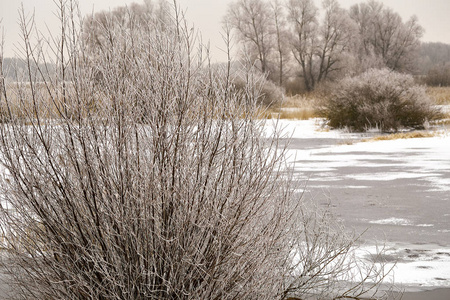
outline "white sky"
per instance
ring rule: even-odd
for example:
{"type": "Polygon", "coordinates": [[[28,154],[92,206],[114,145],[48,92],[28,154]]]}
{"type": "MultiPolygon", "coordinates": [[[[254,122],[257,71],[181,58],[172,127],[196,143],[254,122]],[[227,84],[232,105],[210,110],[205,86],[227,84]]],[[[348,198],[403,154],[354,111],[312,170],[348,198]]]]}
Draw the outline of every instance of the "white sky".
{"type": "MultiPolygon", "coordinates": [[[[419,22],[426,30],[422,40],[428,42],[442,42],[450,44],[450,0],[378,0],[388,6],[401,15],[404,21],[413,15],[418,16],[419,22]]],[[[211,52],[214,59],[223,60],[225,56],[220,49],[224,47],[221,36],[221,21],[226,11],[228,3],[233,0],[177,0],[181,7],[187,10],[187,17],[189,22],[194,23],[195,27],[201,31],[204,42],[211,40],[211,52]]],[[[18,10],[22,1],[27,12],[32,12],[34,8],[39,28],[46,32],[46,25],[53,30],[58,26],[56,17],[54,16],[55,6],[52,0],[0,0],[0,19],[5,32],[5,56],[14,56],[14,44],[19,41],[18,10]]],[[[87,14],[93,11],[105,10],[134,2],[142,3],[142,0],[78,0],[83,14],[87,14]]],[[[347,8],[356,3],[365,2],[361,0],[338,0],[343,7],[347,8]]],[[[322,0],[315,0],[317,6],[322,0]]]]}

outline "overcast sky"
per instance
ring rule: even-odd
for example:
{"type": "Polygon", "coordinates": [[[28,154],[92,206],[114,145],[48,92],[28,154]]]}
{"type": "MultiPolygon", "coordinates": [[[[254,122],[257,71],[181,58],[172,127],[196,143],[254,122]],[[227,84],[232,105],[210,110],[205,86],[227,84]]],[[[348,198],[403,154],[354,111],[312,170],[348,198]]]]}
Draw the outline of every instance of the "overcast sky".
{"type": "MultiPolygon", "coordinates": [[[[388,6],[401,15],[404,21],[415,15],[419,18],[419,22],[426,30],[422,40],[428,42],[439,42],[450,43],[450,0],[378,0],[388,6]]],[[[217,60],[221,60],[225,57],[220,49],[223,45],[220,33],[221,29],[221,21],[228,5],[232,0],[179,0],[178,2],[187,12],[188,21],[194,24],[196,28],[200,30],[204,41],[211,40],[211,50],[213,57],[217,60]]],[[[39,27],[46,32],[46,24],[50,29],[57,28],[57,20],[54,15],[55,7],[52,0],[0,0],[0,18],[5,31],[5,56],[14,56],[14,43],[18,42],[19,28],[17,24],[19,7],[22,1],[26,12],[32,12],[34,8],[39,27]]],[[[142,3],[144,0],[79,0],[81,10],[84,15],[94,11],[107,10],[114,7],[128,4],[133,2],[142,3]]],[[[352,4],[365,2],[361,0],[338,0],[344,8],[349,8],[352,4]]],[[[320,6],[321,0],[315,0],[317,6],[320,6]]]]}

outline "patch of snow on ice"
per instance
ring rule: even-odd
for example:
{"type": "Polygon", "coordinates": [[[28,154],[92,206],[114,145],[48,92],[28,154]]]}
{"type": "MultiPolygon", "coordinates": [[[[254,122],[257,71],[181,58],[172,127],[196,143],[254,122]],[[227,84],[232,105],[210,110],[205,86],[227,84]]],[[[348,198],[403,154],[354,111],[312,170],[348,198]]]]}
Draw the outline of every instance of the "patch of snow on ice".
{"type": "MultiPolygon", "coordinates": [[[[398,179],[411,179],[420,178],[424,177],[424,175],[419,173],[403,172],[391,172],[387,173],[370,173],[362,174],[348,175],[345,177],[357,180],[372,181],[390,181],[398,179]]],[[[439,175],[437,174],[432,174],[435,175],[439,175]]]]}
{"type": "Polygon", "coordinates": [[[388,225],[392,225],[407,226],[412,225],[412,222],[409,220],[401,218],[397,218],[393,217],[391,218],[378,220],[370,221],[369,223],[373,224],[388,225]]]}
{"type": "Polygon", "coordinates": [[[349,185],[341,188],[356,189],[366,189],[371,187],[367,186],[357,186],[349,185]]]}
{"type": "MultiPolygon", "coordinates": [[[[392,281],[397,285],[428,287],[450,287],[450,249],[444,249],[431,245],[391,245],[384,254],[396,259],[388,261],[385,266],[385,271],[393,268],[393,272],[388,277],[386,282],[392,281]]],[[[359,249],[356,254],[360,257],[364,257],[368,258],[378,252],[376,246],[367,246],[359,249]]]]}
{"type": "Polygon", "coordinates": [[[432,177],[425,177],[423,180],[430,182],[431,189],[430,187],[429,191],[435,191],[446,192],[450,191],[450,178],[444,178],[436,176],[432,177]]]}

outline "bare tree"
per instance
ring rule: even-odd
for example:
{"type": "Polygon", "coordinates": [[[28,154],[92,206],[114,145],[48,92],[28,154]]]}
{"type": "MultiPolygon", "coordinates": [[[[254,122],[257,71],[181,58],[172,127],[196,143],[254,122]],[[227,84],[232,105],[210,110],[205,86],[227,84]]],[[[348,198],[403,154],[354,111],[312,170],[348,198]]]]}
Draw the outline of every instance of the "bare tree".
{"type": "MultiPolygon", "coordinates": [[[[284,148],[279,145],[280,131],[275,127],[269,136],[263,120],[258,119],[257,102],[260,78],[251,72],[247,72],[245,89],[236,89],[232,84],[233,75],[229,63],[226,69],[211,69],[201,49],[194,51],[195,35],[186,24],[175,1],[171,11],[163,11],[170,24],[161,23],[150,32],[144,27],[102,28],[101,35],[115,37],[102,50],[105,55],[96,56],[86,55],[86,41],[76,27],[75,2],[60,0],[59,5],[62,37],[55,38],[54,52],[60,71],[38,83],[30,71],[28,84],[17,84],[9,94],[2,78],[1,99],[8,113],[0,127],[0,160],[6,171],[1,181],[2,195],[0,215],[4,252],[3,267],[7,268],[17,288],[16,298],[47,299],[285,299],[313,294],[337,297],[355,297],[378,286],[385,275],[378,269],[368,269],[363,278],[354,277],[353,272],[365,267],[352,255],[355,238],[341,234],[327,213],[306,209],[300,195],[294,194],[292,175],[285,164],[284,148]],[[101,84],[94,83],[99,71],[103,76],[101,84]],[[16,116],[14,108],[20,108],[24,113],[16,116]],[[344,279],[348,285],[336,288],[344,279]],[[65,71],[72,76],[61,76],[65,71]]],[[[44,58],[44,44],[32,45],[29,33],[34,23],[23,15],[22,24],[25,57],[30,70],[32,65],[44,74],[39,62],[44,58]]]]}
{"type": "Polygon", "coordinates": [[[278,82],[279,86],[283,86],[283,80],[287,73],[285,66],[289,59],[289,53],[288,36],[286,20],[286,15],[282,3],[278,0],[274,0],[270,3],[271,5],[271,11],[273,15],[274,25],[274,35],[276,39],[276,44],[275,48],[277,53],[278,69],[278,78],[278,82]]]}
{"type": "Polygon", "coordinates": [[[404,23],[399,15],[391,9],[386,7],[382,3],[372,0],[370,0],[365,3],[357,4],[350,9],[352,18],[358,24],[361,38],[361,42],[365,55],[370,55],[373,53],[380,58],[385,66],[393,70],[402,71],[413,71],[415,57],[420,45],[420,39],[423,33],[423,28],[418,24],[418,20],[415,16],[404,23]]]}
{"type": "Polygon", "coordinates": [[[292,38],[291,40],[294,58],[300,65],[305,85],[308,90],[312,90],[315,84],[311,82],[311,78],[314,78],[313,71],[313,58],[317,43],[316,30],[318,23],[317,17],[318,11],[312,0],[290,0],[288,3],[289,17],[289,21],[291,28],[292,38]]]}
{"type": "Polygon", "coordinates": [[[321,82],[322,80],[326,80],[331,73],[340,71],[346,67],[342,64],[344,54],[353,52],[354,48],[356,29],[354,22],[350,18],[347,11],[341,8],[336,0],[325,0],[323,3],[325,15],[321,29],[321,41],[318,55],[320,64],[317,78],[317,82],[321,82]]]}
{"type": "Polygon", "coordinates": [[[328,0],[323,2],[325,13],[323,21],[319,26],[318,15],[318,10],[315,6],[313,1],[309,0],[290,0],[288,4],[289,16],[289,20],[292,37],[292,50],[295,58],[301,68],[301,73],[307,90],[313,90],[316,85],[322,81],[326,80],[331,74],[339,71],[345,68],[342,62],[344,54],[352,51],[354,27],[353,21],[349,17],[347,12],[339,6],[338,2],[334,0],[328,0]]]}
{"type": "MultiPolygon", "coordinates": [[[[168,8],[168,2],[161,0],[155,3],[149,0],[145,0],[143,4],[132,3],[128,6],[120,6],[108,11],[102,11],[91,15],[87,15],[83,20],[83,38],[87,48],[90,52],[98,55],[110,48],[111,44],[116,44],[120,42],[114,33],[121,29],[131,33],[138,31],[145,28],[152,35],[155,28],[159,24],[164,23],[170,26],[170,20],[168,20],[165,12],[168,8]]],[[[121,44],[125,48],[133,48],[133,45],[121,44]]]]}
{"type": "Polygon", "coordinates": [[[268,70],[268,58],[274,46],[273,31],[274,26],[269,4],[263,0],[239,0],[230,4],[224,20],[237,32],[237,39],[244,42],[248,51],[255,56],[253,61],[258,61],[261,72],[265,74],[268,70]]]}

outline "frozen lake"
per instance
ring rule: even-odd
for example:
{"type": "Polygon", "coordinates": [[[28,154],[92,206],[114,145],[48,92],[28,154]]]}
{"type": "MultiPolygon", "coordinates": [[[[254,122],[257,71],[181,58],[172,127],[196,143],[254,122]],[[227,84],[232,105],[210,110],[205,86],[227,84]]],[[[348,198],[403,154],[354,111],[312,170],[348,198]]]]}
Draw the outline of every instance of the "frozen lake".
{"type": "MultiPolygon", "coordinates": [[[[397,261],[394,276],[396,285],[411,291],[439,288],[450,288],[450,133],[443,129],[436,137],[402,140],[360,142],[362,138],[374,134],[354,134],[342,131],[330,131],[322,129],[319,120],[295,121],[279,121],[286,134],[291,137],[288,147],[288,161],[294,165],[296,178],[299,183],[299,190],[304,189],[305,196],[322,205],[330,205],[334,213],[350,230],[354,230],[357,234],[365,232],[361,240],[362,244],[358,254],[362,256],[375,252],[377,244],[386,243],[387,249],[385,259],[392,264],[397,261]]],[[[4,299],[2,295],[9,287],[3,283],[0,287],[0,299],[4,299]]]]}
{"type": "Polygon", "coordinates": [[[450,287],[450,133],[443,129],[437,137],[367,142],[359,142],[364,135],[347,133],[340,131],[324,131],[319,125],[318,120],[306,121],[281,121],[286,132],[292,133],[288,154],[290,162],[294,163],[297,177],[305,187],[305,195],[323,205],[331,205],[332,209],[348,228],[358,233],[366,231],[362,237],[363,251],[375,251],[374,245],[386,241],[388,249],[388,260],[398,260],[394,275],[396,283],[412,289],[419,288],[450,287]]]}

